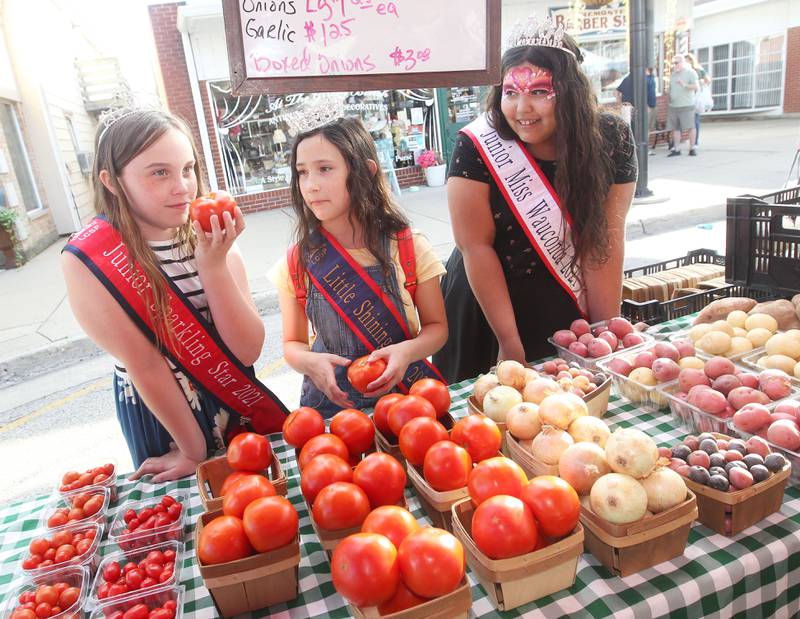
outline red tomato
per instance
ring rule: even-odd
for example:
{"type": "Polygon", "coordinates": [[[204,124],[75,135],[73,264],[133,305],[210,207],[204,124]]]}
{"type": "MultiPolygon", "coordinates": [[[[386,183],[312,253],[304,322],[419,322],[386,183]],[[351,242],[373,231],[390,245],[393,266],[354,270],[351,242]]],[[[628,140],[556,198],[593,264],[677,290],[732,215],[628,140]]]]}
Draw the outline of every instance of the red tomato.
{"type": "Polygon", "coordinates": [[[75,521],[83,519],[85,516],[85,511],[81,508],[74,507],[69,510],[67,517],[69,521],[75,521]]]}
{"type": "Polygon", "coordinates": [[[423,397],[419,396],[408,395],[391,406],[387,414],[387,421],[392,432],[395,436],[399,436],[402,427],[412,418],[425,416],[434,419],[436,418],[436,411],[431,403],[423,397]]]}
{"type": "Polygon", "coordinates": [[[148,619],[172,619],[175,615],[174,611],[171,611],[164,608],[159,608],[150,611],[148,619]]]}
{"type": "Polygon", "coordinates": [[[451,403],[451,398],[447,385],[438,380],[430,378],[423,378],[414,383],[409,390],[409,395],[418,395],[428,400],[435,408],[437,417],[440,417],[448,413],[451,403]]]}
{"type": "Polygon", "coordinates": [[[319,492],[326,486],[338,481],[353,482],[353,470],[349,463],[338,456],[331,454],[320,454],[312,459],[305,467],[301,479],[301,491],[308,505],[312,506],[319,492]]]}
{"type": "Polygon", "coordinates": [[[38,587],[35,593],[35,604],[46,603],[52,606],[58,604],[59,592],[54,586],[44,585],[39,587],[38,587]]]}
{"type": "Polygon", "coordinates": [[[371,511],[362,524],[361,531],[375,533],[387,536],[397,549],[403,539],[409,534],[420,529],[420,525],[409,511],[399,506],[393,505],[383,505],[371,511]]]}
{"type": "Polygon", "coordinates": [[[412,592],[424,598],[432,598],[442,596],[456,589],[464,578],[465,568],[465,557],[462,545],[453,535],[444,530],[432,527],[426,527],[406,536],[398,550],[398,559],[402,580],[412,592]]]}
{"type": "Polygon", "coordinates": [[[347,373],[348,380],[354,388],[362,394],[367,392],[367,386],[382,375],[387,366],[386,360],[379,358],[372,362],[368,361],[369,355],[366,355],[355,360],[348,366],[347,373]]]}
{"type": "Polygon", "coordinates": [[[382,604],[378,606],[378,611],[381,616],[388,615],[408,609],[428,601],[418,596],[408,589],[401,579],[398,585],[397,591],[394,597],[382,604]]]}
{"type": "Polygon", "coordinates": [[[84,503],[83,508],[83,512],[85,517],[91,516],[99,512],[103,505],[104,499],[104,495],[93,495],[84,503]]]}
{"type": "Polygon", "coordinates": [[[345,460],[349,460],[349,451],[345,443],[338,437],[331,434],[323,434],[314,437],[307,441],[301,450],[298,460],[298,465],[301,473],[308,462],[315,456],[324,453],[328,453],[336,455],[345,460]]]}
{"type": "Polygon", "coordinates": [[[201,531],[198,542],[197,554],[202,564],[207,565],[229,562],[249,556],[254,552],[245,532],[242,520],[232,516],[220,516],[210,521],[201,531]]]}
{"type": "Polygon", "coordinates": [[[450,439],[465,448],[469,453],[473,461],[477,463],[483,460],[497,455],[502,443],[502,435],[496,423],[491,419],[482,415],[469,415],[457,422],[452,429],[450,439]]]}
{"type": "Polygon", "coordinates": [[[63,512],[64,511],[59,510],[52,514],[48,519],[47,523],[48,527],[53,528],[65,525],[68,521],[68,515],[63,512]]]}
{"type": "Polygon", "coordinates": [[[576,491],[564,480],[555,476],[539,476],[532,479],[523,489],[521,499],[530,507],[542,533],[547,536],[554,537],[563,537],[571,533],[578,523],[580,511],[580,500],[576,491]]]}
{"type": "Polygon", "coordinates": [[[389,393],[380,398],[375,405],[373,413],[373,421],[378,431],[382,433],[386,437],[392,438],[394,436],[389,426],[387,417],[389,408],[398,401],[406,397],[406,396],[400,393],[389,393]]]}
{"type": "Polygon", "coordinates": [[[421,466],[424,460],[424,456],[430,446],[437,442],[448,439],[448,433],[445,427],[437,421],[428,417],[417,417],[408,421],[400,431],[399,440],[399,449],[407,461],[416,466],[421,466]]]}
{"type": "Polygon", "coordinates": [[[93,540],[89,539],[83,539],[78,541],[75,545],[76,552],[78,556],[82,555],[90,549],[93,540]]]}
{"type": "Polygon", "coordinates": [[[250,475],[232,485],[223,498],[223,511],[226,515],[241,518],[248,504],[258,498],[269,496],[275,496],[276,493],[273,485],[268,479],[260,475],[250,475]]]}
{"type": "Polygon", "coordinates": [[[293,541],[297,535],[298,527],[298,516],[297,512],[289,500],[281,496],[275,496],[258,499],[247,506],[244,513],[243,524],[245,532],[250,542],[257,552],[266,552],[286,545],[293,541]]]}
{"type": "Polygon", "coordinates": [[[150,611],[149,607],[143,603],[138,603],[125,611],[123,615],[123,619],[148,619],[150,611]]]}
{"type": "Polygon", "coordinates": [[[29,550],[31,554],[35,554],[42,555],[50,548],[50,543],[47,539],[43,538],[37,538],[32,540],[29,546],[29,550]]]}
{"type": "Polygon", "coordinates": [[[26,608],[17,608],[11,616],[11,619],[38,619],[34,611],[30,609],[26,608]]]}
{"type": "Polygon", "coordinates": [[[217,215],[220,228],[224,229],[223,213],[228,211],[233,219],[236,203],[227,191],[216,191],[197,198],[190,203],[189,216],[194,221],[198,221],[205,232],[212,232],[211,219],[211,215],[217,215]]]}
{"type": "Polygon", "coordinates": [[[138,589],[141,587],[142,583],[146,576],[145,572],[141,568],[137,568],[129,571],[125,574],[125,584],[132,590],[138,589]]]}
{"type": "Polygon", "coordinates": [[[365,492],[373,509],[382,505],[394,505],[402,500],[404,488],[406,483],[406,474],[401,464],[391,455],[381,452],[375,452],[365,457],[355,468],[353,475],[353,482],[365,492]]]}
{"type": "Polygon", "coordinates": [[[52,536],[51,541],[51,548],[57,548],[63,545],[71,544],[73,540],[73,534],[69,531],[59,531],[52,536]]]}
{"type": "Polygon", "coordinates": [[[478,548],[491,559],[502,559],[533,552],[537,543],[538,533],[533,514],[524,502],[518,498],[504,495],[497,495],[488,498],[479,505],[473,514],[472,523],[472,536],[478,548]]]}
{"type": "Polygon", "coordinates": [[[105,581],[111,583],[115,582],[119,579],[122,572],[120,565],[117,561],[112,561],[104,566],[102,574],[105,581]]]}
{"type": "Polygon", "coordinates": [[[125,594],[129,592],[129,588],[127,586],[123,581],[119,583],[115,583],[110,585],[108,589],[108,597],[113,597],[125,594]]]}
{"type": "Polygon", "coordinates": [[[507,495],[519,498],[521,497],[523,487],[528,483],[527,476],[521,467],[511,459],[501,456],[497,456],[485,460],[477,464],[474,469],[470,472],[467,485],[473,505],[477,506],[490,497],[497,495],[507,495]]]}
{"type": "Polygon", "coordinates": [[[348,448],[350,454],[356,456],[365,452],[374,446],[375,427],[369,417],[360,410],[352,409],[344,409],[336,414],[331,420],[330,427],[330,432],[342,439],[348,448]]]}
{"type": "Polygon", "coordinates": [[[423,465],[423,476],[433,489],[440,491],[453,490],[467,486],[469,474],[472,468],[472,460],[468,452],[462,447],[449,440],[444,440],[432,445],[425,454],[423,465]]]}
{"type": "Polygon", "coordinates": [[[77,601],[80,596],[80,589],[76,587],[68,587],[61,592],[58,599],[58,605],[65,610],[69,608],[77,601]]]}
{"type": "Polygon", "coordinates": [[[373,606],[384,603],[394,597],[400,581],[400,573],[397,560],[398,554],[397,550],[387,538],[381,535],[370,533],[358,533],[347,537],[335,547],[331,562],[331,572],[333,584],[337,591],[355,605],[360,607],[373,606]]]}
{"type": "Polygon", "coordinates": [[[61,563],[73,559],[77,554],[76,548],[71,544],[65,544],[58,547],[58,548],[53,559],[54,563],[61,563]]]}
{"type": "Polygon", "coordinates": [[[285,442],[300,450],[310,438],[325,433],[325,423],[321,414],[316,410],[310,407],[300,407],[289,414],[283,423],[282,430],[285,442]]]}
{"type": "Polygon", "coordinates": [[[35,613],[38,618],[43,619],[49,618],[52,614],[52,605],[45,602],[43,602],[36,605],[35,613]]]}
{"type": "Polygon", "coordinates": [[[79,479],[80,475],[77,471],[68,471],[63,475],[62,480],[62,484],[65,485],[71,484],[79,479]]]}
{"type": "Polygon", "coordinates": [[[327,531],[340,530],[360,526],[370,511],[369,499],[364,491],[358,486],[352,483],[344,482],[335,482],[322,489],[318,495],[312,507],[313,518],[318,527],[327,531]]]}
{"type": "Polygon", "coordinates": [[[228,446],[227,455],[228,462],[232,469],[256,472],[264,471],[270,465],[272,458],[272,450],[268,439],[263,435],[247,432],[235,436],[228,446]]]}
{"type": "Polygon", "coordinates": [[[163,552],[159,550],[152,550],[147,554],[146,558],[146,562],[159,565],[163,565],[166,560],[163,552]]]}

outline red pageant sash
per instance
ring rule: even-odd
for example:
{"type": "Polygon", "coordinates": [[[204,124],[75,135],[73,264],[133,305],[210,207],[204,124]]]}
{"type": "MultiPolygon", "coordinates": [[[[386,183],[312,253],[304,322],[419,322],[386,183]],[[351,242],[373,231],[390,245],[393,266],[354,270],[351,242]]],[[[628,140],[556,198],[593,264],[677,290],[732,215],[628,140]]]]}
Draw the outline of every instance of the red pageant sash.
{"type": "Polygon", "coordinates": [[[588,317],[588,306],[584,287],[580,277],[572,273],[570,265],[575,255],[571,232],[572,221],[569,214],[561,205],[556,193],[534,160],[518,140],[505,140],[489,125],[486,115],[482,114],[461,131],[471,139],[494,178],[499,189],[529,241],[555,279],[573,300],[584,319],[588,317]]]}
{"type": "MultiPolygon", "coordinates": [[[[305,262],[306,271],[312,284],[316,287],[348,327],[370,352],[380,348],[413,338],[405,320],[397,306],[378,284],[329,233],[322,229],[322,237],[305,262]]],[[[410,364],[398,387],[404,392],[417,380],[427,377],[447,383],[438,370],[426,358],[410,364]]]]}
{"type": "MultiPolygon", "coordinates": [[[[239,424],[229,423],[227,434],[229,439],[249,426],[256,432],[264,434],[280,431],[288,411],[281,401],[256,378],[251,368],[246,368],[233,354],[205,318],[196,310],[172,281],[165,276],[168,286],[169,307],[168,328],[172,335],[172,341],[162,341],[162,352],[196,384],[200,386],[233,416],[241,417],[239,424]]],[[[72,235],[64,249],[80,259],[119,303],[134,323],[155,346],[156,336],[143,293],[150,285],[142,271],[132,268],[120,234],[103,218],[97,217],[82,230],[72,235]]]]}

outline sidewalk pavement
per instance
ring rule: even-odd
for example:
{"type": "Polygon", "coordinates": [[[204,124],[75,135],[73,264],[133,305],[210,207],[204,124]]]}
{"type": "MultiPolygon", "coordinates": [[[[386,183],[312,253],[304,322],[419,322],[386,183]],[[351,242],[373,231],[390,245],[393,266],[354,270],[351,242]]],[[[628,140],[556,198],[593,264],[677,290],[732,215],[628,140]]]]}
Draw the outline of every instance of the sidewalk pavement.
{"type": "MultiPolygon", "coordinates": [[[[634,204],[628,216],[627,237],[633,239],[671,229],[724,220],[726,198],[746,193],[762,194],[782,187],[800,141],[800,121],[794,117],[768,120],[705,122],[702,127],[699,157],[689,157],[686,143],[681,157],[666,158],[667,151],[663,143],[649,159],[649,187],[660,201],[634,204]]],[[[21,268],[0,272],[0,388],[39,374],[41,366],[68,365],[98,355],[96,347],[86,337],[71,313],[59,264],[59,253],[65,242],[64,237],[21,268]]],[[[284,253],[292,234],[292,215],[290,210],[274,210],[246,215],[247,228],[239,242],[244,256],[253,295],[262,314],[277,311],[276,291],[266,277],[266,271],[284,253]]],[[[454,246],[444,187],[404,189],[400,202],[416,228],[425,234],[440,257],[445,261],[454,246]]]]}

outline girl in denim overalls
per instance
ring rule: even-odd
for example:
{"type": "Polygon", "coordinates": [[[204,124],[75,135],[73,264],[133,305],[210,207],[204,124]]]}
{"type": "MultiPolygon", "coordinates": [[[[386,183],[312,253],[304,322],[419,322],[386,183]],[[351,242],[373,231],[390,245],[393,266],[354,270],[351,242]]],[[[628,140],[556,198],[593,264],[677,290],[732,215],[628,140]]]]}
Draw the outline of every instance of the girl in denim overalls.
{"type": "Polygon", "coordinates": [[[299,404],[315,408],[327,418],[344,408],[367,408],[373,406],[378,397],[393,390],[405,374],[410,363],[429,357],[443,345],[448,335],[442,295],[437,281],[444,270],[424,238],[414,234],[414,247],[417,263],[416,314],[408,294],[403,291],[404,276],[398,260],[396,235],[409,226],[408,220],[393,203],[383,174],[380,168],[374,143],[359,119],[345,118],[298,135],[293,146],[291,187],[294,209],[297,215],[297,253],[301,275],[321,229],[333,237],[383,290],[399,310],[412,335],[410,339],[372,351],[371,359],[383,358],[387,364],[386,370],[361,394],[352,387],[346,377],[347,366],[355,359],[370,353],[318,289],[306,281],[305,308],[298,300],[295,288],[290,281],[288,264],[285,258],[271,271],[270,276],[279,288],[283,327],[284,355],[290,367],[305,375],[299,404]],[[313,330],[313,344],[309,337],[309,322],[313,330]]]}

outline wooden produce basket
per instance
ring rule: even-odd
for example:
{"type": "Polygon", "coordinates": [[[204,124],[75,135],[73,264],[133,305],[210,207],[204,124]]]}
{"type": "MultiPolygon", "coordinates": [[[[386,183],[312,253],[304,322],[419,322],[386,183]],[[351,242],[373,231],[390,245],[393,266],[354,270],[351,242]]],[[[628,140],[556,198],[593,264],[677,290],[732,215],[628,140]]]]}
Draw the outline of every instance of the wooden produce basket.
{"type": "Polygon", "coordinates": [[[508,457],[517,463],[525,472],[529,479],[542,475],[559,475],[559,469],[558,465],[549,465],[535,458],[531,452],[527,449],[509,432],[506,441],[509,453],[508,457]]]}
{"type": "Polygon", "coordinates": [[[645,517],[635,522],[623,525],[616,525],[609,523],[584,507],[581,510],[580,520],[584,527],[585,550],[591,553],[608,569],[619,576],[624,577],[682,555],[686,546],[691,525],[698,515],[697,502],[694,494],[688,490],[687,498],[683,503],[650,517],[645,517]]]}
{"type": "MultiPolygon", "coordinates": [[[[205,585],[209,591],[221,616],[229,617],[296,599],[298,595],[298,568],[300,560],[299,535],[293,542],[275,550],[230,562],[212,565],[203,565],[198,555],[197,563],[205,585]]],[[[221,511],[205,512],[198,518],[195,528],[194,546],[198,549],[199,537],[203,527],[216,517],[222,515],[221,511]]]]}
{"type": "Polygon", "coordinates": [[[732,536],[764,519],[771,514],[780,510],[787,481],[791,472],[791,465],[787,463],[783,469],[763,481],[741,490],[730,492],[723,492],[695,482],[688,478],[683,478],[686,485],[696,496],[699,515],[697,520],[719,534],[732,536]],[[730,518],[730,528],[726,529],[726,515],[730,518]]]}
{"type": "Polygon", "coordinates": [[[507,559],[493,560],[480,551],[471,536],[471,525],[474,509],[470,498],[453,505],[452,510],[453,533],[462,543],[465,549],[467,563],[498,610],[506,611],[572,586],[575,582],[578,560],[583,551],[584,530],[580,522],[568,537],[542,549],[507,559]]]}
{"type": "MultiPolygon", "coordinates": [[[[204,507],[208,512],[222,509],[222,497],[219,493],[226,478],[234,471],[229,465],[225,456],[207,460],[199,464],[196,470],[198,490],[204,507]]],[[[277,456],[273,451],[272,461],[268,470],[262,472],[272,482],[277,494],[283,496],[287,496],[287,480],[277,456]]]]}
{"type": "Polygon", "coordinates": [[[355,619],[415,619],[466,619],[472,606],[472,598],[469,583],[465,578],[457,589],[445,595],[431,599],[424,603],[405,610],[381,616],[377,607],[365,607],[361,608],[353,605],[349,606],[355,619]]]}
{"type": "Polygon", "coordinates": [[[416,491],[421,505],[435,527],[452,532],[452,513],[451,509],[454,504],[470,496],[466,486],[455,490],[440,492],[433,489],[424,478],[421,469],[407,463],[407,476],[416,491]]]}

